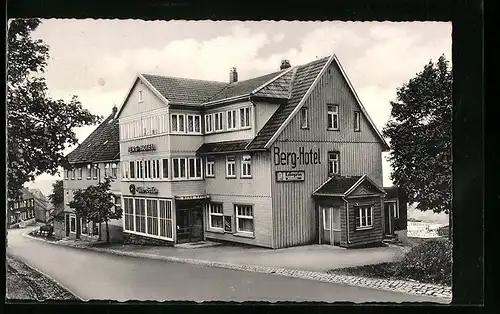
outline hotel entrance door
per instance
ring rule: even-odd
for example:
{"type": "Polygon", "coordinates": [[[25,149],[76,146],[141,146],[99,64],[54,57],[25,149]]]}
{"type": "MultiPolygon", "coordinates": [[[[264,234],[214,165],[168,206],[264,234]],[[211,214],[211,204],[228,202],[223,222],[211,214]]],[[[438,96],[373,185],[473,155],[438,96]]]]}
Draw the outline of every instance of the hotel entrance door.
{"type": "Polygon", "coordinates": [[[182,208],[178,209],[177,214],[177,243],[194,242],[203,240],[203,209],[201,205],[196,207],[188,208],[182,208]]]}

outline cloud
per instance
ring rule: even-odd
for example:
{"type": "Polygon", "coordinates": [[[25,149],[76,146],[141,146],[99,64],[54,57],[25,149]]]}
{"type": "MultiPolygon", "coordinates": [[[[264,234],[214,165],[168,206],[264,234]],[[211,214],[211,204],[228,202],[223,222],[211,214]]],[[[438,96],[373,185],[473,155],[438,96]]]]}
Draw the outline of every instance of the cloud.
{"type": "Polygon", "coordinates": [[[278,34],[276,34],[272,37],[272,41],[275,43],[282,42],[285,37],[286,36],[282,33],[278,34]]]}

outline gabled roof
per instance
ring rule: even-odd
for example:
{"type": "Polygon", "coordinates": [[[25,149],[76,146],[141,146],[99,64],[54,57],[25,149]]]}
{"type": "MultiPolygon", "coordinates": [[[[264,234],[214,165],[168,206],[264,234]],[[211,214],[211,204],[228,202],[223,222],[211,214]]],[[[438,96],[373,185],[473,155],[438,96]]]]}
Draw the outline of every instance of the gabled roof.
{"type": "Polygon", "coordinates": [[[298,66],[293,71],[294,77],[289,79],[292,85],[291,96],[287,103],[279,107],[273,115],[259,132],[257,135],[247,147],[247,149],[255,149],[266,148],[267,144],[285,122],[291,115],[301,102],[307,92],[311,87],[316,78],[319,77],[320,72],[326,66],[329,59],[328,57],[319,59],[304,65],[298,66]]]}
{"type": "Polygon", "coordinates": [[[119,159],[120,152],[119,141],[119,128],[118,119],[114,119],[115,109],[113,109],[113,113],[104,120],[80,145],[67,155],[68,161],[73,164],[115,160],[119,159]]]}
{"type": "Polygon", "coordinates": [[[196,104],[200,105],[228,86],[228,83],[213,81],[190,79],[186,78],[170,77],[147,74],[141,74],[143,78],[147,80],[161,95],[171,103],[182,104],[196,104]]]}
{"type": "Polygon", "coordinates": [[[366,174],[362,176],[335,176],[331,177],[318,187],[313,193],[313,195],[318,196],[347,196],[351,194],[358,187],[365,182],[372,187],[380,192],[381,194],[385,194],[384,189],[371,180],[366,174]]]}
{"type": "Polygon", "coordinates": [[[245,151],[245,147],[249,142],[249,140],[236,140],[234,141],[228,141],[209,143],[204,143],[197,151],[198,154],[210,154],[225,153],[241,151],[245,151]]]}
{"type": "Polygon", "coordinates": [[[20,198],[23,200],[32,199],[30,198],[35,198],[35,197],[28,188],[22,187],[20,190],[21,193],[20,198]]]}
{"type": "Polygon", "coordinates": [[[29,189],[29,190],[36,198],[41,200],[45,202],[49,202],[48,201],[45,195],[38,189],[29,189]]]}

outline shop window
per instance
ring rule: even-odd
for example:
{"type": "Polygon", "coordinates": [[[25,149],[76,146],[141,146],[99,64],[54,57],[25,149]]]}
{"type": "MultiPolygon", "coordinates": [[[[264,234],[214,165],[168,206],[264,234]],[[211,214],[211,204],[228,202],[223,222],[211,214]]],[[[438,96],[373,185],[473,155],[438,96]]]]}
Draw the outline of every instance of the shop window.
{"type": "Polygon", "coordinates": [[[146,199],[147,211],[147,234],[158,236],[158,203],[156,199],[154,200],[148,199],[147,201],[146,199]]]}
{"type": "Polygon", "coordinates": [[[136,232],[145,233],[146,233],[146,216],[145,207],[145,199],[135,199],[135,226],[136,232]]]}
{"type": "Polygon", "coordinates": [[[159,200],[159,228],[160,226],[159,235],[169,239],[173,239],[173,223],[172,206],[172,202],[169,200],[159,200]]]}
{"type": "Polygon", "coordinates": [[[134,205],[133,198],[125,198],[124,196],[124,229],[130,231],[135,231],[134,226],[134,205]]]}
{"type": "Polygon", "coordinates": [[[254,227],[253,206],[251,205],[235,205],[236,223],[236,228],[237,232],[252,234],[254,233],[254,227]]]}

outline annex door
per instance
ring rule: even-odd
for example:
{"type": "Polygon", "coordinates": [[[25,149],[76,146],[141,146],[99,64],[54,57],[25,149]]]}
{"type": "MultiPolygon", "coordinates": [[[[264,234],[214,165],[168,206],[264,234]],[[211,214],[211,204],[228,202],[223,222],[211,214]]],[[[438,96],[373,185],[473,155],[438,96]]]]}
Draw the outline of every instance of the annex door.
{"type": "Polygon", "coordinates": [[[65,225],[66,237],[69,237],[70,231],[70,216],[67,214],[65,214],[65,225]]]}
{"type": "Polygon", "coordinates": [[[385,235],[392,235],[394,232],[394,220],[393,220],[395,208],[396,203],[390,202],[392,203],[384,203],[384,210],[385,218],[384,225],[385,235]]]}
{"type": "Polygon", "coordinates": [[[203,240],[203,209],[200,205],[200,207],[187,208],[179,209],[177,212],[177,242],[181,243],[199,241],[203,240]]]}
{"type": "Polygon", "coordinates": [[[330,207],[321,207],[322,223],[322,235],[321,242],[327,244],[336,245],[336,246],[340,245],[341,231],[340,212],[340,208],[330,207]]]}
{"type": "Polygon", "coordinates": [[[194,208],[190,209],[190,241],[199,241],[203,240],[203,209],[200,207],[196,207],[198,208],[194,208]]]}

